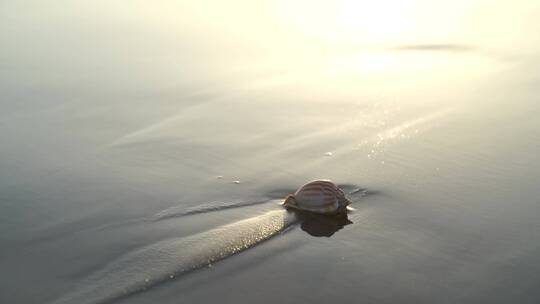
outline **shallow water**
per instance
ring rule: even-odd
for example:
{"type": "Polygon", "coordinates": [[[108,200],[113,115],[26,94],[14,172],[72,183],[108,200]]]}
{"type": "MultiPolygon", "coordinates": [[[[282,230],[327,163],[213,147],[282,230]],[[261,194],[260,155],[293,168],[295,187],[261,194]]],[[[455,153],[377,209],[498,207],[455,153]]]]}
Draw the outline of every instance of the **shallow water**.
{"type": "MultiPolygon", "coordinates": [[[[426,3],[417,6],[419,30],[393,37],[386,31],[374,35],[384,40],[341,31],[342,37],[298,23],[284,26],[266,15],[274,11],[238,1],[248,14],[216,4],[215,11],[194,3],[177,4],[166,0],[153,4],[114,2],[46,5],[36,1],[4,1],[0,8],[0,167],[0,303],[95,303],[112,299],[117,303],[449,303],[535,303],[539,302],[540,264],[540,140],[539,65],[538,4],[524,0],[511,5],[489,2],[490,14],[454,3],[438,9],[426,3]],[[299,216],[272,226],[267,214],[287,214],[277,201],[310,179],[332,179],[351,192],[355,202],[346,222],[299,216]],[[271,227],[260,240],[249,242],[247,250],[229,252],[228,241],[240,245],[265,223],[271,227]],[[464,29],[449,21],[463,17],[464,29]],[[139,284],[149,274],[158,280],[139,284]],[[226,258],[212,259],[224,251],[226,258]],[[202,256],[211,262],[194,260],[202,256]]],[[[473,2],[481,8],[488,2],[473,2]]]]}

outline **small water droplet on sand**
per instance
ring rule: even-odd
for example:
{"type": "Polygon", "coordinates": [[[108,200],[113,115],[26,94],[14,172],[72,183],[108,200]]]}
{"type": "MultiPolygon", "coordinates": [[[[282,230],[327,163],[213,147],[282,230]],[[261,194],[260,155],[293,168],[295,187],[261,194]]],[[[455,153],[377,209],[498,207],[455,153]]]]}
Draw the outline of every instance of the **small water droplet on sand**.
{"type": "Polygon", "coordinates": [[[223,179],[223,176],[221,175],[216,176],[217,179],[223,179]]]}
{"type": "Polygon", "coordinates": [[[238,184],[242,183],[238,180],[233,181],[234,184],[238,184]]]}
{"type": "Polygon", "coordinates": [[[171,275],[169,276],[171,280],[172,279],[174,278],[174,275],[171,275]]]}
{"type": "Polygon", "coordinates": [[[331,152],[327,152],[326,151],[325,156],[333,156],[333,153],[331,152]]]}

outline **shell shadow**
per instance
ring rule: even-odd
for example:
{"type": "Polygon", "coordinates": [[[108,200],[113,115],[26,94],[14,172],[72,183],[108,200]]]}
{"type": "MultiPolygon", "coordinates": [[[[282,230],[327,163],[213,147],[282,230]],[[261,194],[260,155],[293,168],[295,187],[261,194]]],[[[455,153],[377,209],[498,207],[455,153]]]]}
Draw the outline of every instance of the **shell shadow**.
{"type": "Polygon", "coordinates": [[[301,229],[310,235],[316,237],[330,237],[345,226],[353,223],[348,217],[346,213],[342,214],[330,215],[317,214],[298,210],[294,210],[296,215],[299,220],[301,229]]]}

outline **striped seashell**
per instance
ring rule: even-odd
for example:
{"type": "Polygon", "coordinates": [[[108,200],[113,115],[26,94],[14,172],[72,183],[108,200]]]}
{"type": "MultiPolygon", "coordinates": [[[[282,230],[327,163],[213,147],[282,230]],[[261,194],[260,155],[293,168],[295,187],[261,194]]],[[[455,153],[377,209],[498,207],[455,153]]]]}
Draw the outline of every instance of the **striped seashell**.
{"type": "Polygon", "coordinates": [[[287,196],[283,204],[285,207],[323,214],[333,214],[346,212],[346,207],[351,203],[345,196],[344,192],[334,183],[328,180],[315,180],[304,185],[293,194],[287,196]]]}

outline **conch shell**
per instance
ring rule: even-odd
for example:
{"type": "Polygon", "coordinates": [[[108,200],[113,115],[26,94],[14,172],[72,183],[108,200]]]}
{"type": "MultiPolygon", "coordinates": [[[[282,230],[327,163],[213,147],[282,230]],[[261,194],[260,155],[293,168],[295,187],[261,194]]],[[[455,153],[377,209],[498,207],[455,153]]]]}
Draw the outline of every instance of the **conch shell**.
{"type": "Polygon", "coordinates": [[[287,196],[283,204],[286,207],[322,214],[330,214],[345,213],[346,211],[346,207],[352,202],[347,199],[343,191],[334,183],[328,180],[316,180],[308,183],[299,188],[295,193],[287,196]]]}

